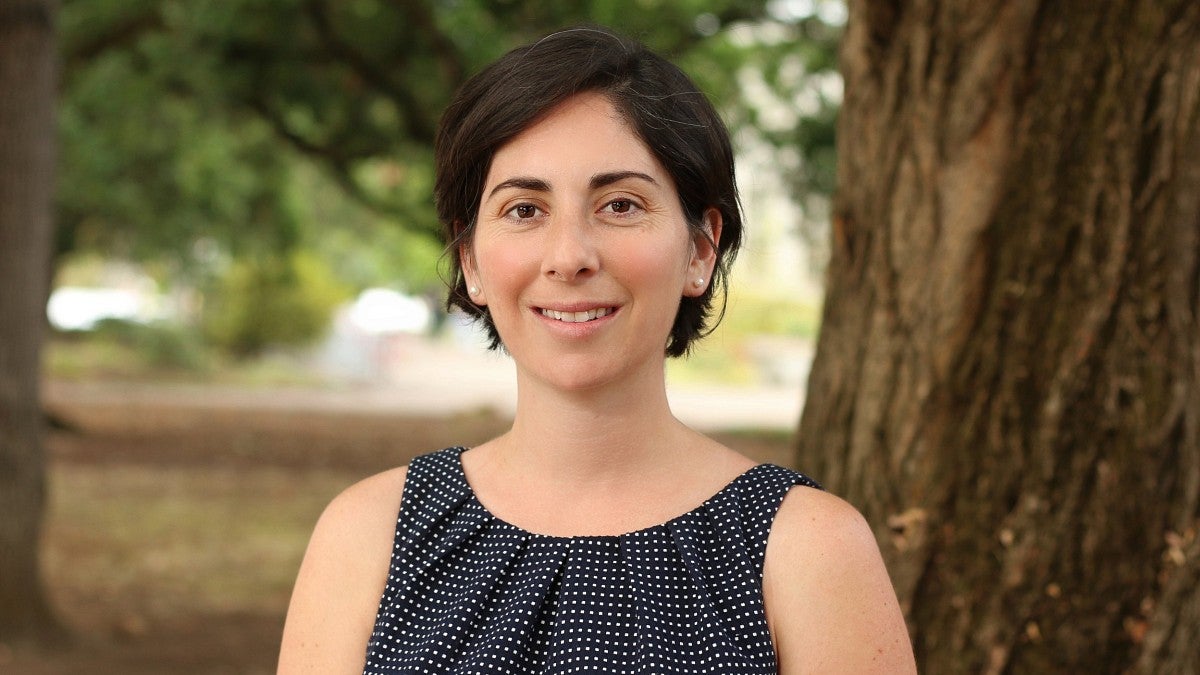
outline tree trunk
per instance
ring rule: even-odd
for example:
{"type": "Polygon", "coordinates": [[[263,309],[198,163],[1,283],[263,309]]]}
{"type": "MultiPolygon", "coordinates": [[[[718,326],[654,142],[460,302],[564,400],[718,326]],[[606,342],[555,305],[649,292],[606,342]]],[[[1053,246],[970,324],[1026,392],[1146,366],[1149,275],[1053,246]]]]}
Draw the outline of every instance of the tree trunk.
{"type": "Polygon", "coordinates": [[[56,85],[54,19],[56,6],[49,0],[0,0],[0,639],[41,637],[58,631],[42,589],[38,563],[39,535],[45,494],[45,464],[42,445],[43,421],[39,399],[40,348],[43,337],[52,233],[52,211],[55,158],[54,106],[56,85]]]}
{"type": "Polygon", "coordinates": [[[800,428],[797,464],[856,505],[874,523],[914,638],[922,672],[1200,672],[1200,225],[1200,4],[1194,0],[1014,1],[852,0],[841,56],[846,91],[839,126],[839,167],[824,321],[800,428]]]}

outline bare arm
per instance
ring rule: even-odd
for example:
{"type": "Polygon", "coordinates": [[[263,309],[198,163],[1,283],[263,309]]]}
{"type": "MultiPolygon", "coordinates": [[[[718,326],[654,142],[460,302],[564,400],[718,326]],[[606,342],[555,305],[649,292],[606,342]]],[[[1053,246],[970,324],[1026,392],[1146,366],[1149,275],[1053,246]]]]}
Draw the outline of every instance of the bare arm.
{"type": "Polygon", "coordinates": [[[764,572],[764,593],[768,622],[776,646],[780,674],[817,673],[916,673],[912,648],[897,598],[870,527],[850,504],[830,494],[810,488],[798,487],[790,491],[777,514],[768,542],[764,572]]]}
{"type": "Polygon", "coordinates": [[[373,628],[376,610],[386,581],[397,517],[407,468],[398,468],[370,477],[350,487],[332,501],[319,519],[310,541],[295,584],[285,624],[277,672],[281,675],[308,673],[361,673],[364,665],[366,646],[373,628]]]}

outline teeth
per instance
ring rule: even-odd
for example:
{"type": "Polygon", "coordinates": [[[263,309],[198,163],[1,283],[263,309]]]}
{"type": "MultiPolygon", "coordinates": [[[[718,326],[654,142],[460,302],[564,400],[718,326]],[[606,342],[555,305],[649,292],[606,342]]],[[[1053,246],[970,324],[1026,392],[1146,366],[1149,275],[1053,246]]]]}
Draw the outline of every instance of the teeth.
{"type": "Polygon", "coordinates": [[[556,320],[571,323],[591,321],[605,316],[611,313],[610,308],[600,308],[591,310],[579,312],[563,312],[547,309],[541,309],[543,315],[556,320]]]}

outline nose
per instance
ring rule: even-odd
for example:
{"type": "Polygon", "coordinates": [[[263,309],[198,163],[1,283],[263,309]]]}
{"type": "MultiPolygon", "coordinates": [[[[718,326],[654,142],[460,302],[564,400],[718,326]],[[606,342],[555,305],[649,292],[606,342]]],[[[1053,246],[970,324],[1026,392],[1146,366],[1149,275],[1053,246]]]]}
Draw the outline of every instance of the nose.
{"type": "Polygon", "coordinates": [[[599,270],[599,258],[597,248],[584,218],[554,218],[547,230],[542,266],[542,273],[555,280],[573,282],[593,275],[599,270]]]}

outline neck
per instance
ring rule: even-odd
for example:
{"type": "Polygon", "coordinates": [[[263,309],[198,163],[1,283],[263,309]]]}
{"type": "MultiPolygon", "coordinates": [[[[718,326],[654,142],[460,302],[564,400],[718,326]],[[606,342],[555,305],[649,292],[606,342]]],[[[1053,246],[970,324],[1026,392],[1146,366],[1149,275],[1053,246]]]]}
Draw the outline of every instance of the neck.
{"type": "Polygon", "coordinates": [[[670,458],[671,451],[679,447],[679,440],[688,430],[672,416],[666,396],[665,377],[661,368],[619,384],[579,391],[565,391],[549,386],[518,370],[518,405],[512,430],[504,439],[504,455],[528,468],[570,482],[590,482],[616,480],[627,474],[647,470],[670,458]]]}
{"type": "Polygon", "coordinates": [[[643,373],[626,372],[620,381],[587,389],[571,389],[540,379],[518,367],[518,407],[511,431],[483,445],[464,458],[464,470],[478,498],[494,515],[532,531],[564,535],[625,533],[662,522],[696,506],[748,466],[749,461],[688,429],[671,414],[666,397],[665,379],[661,361],[643,373]]]}

